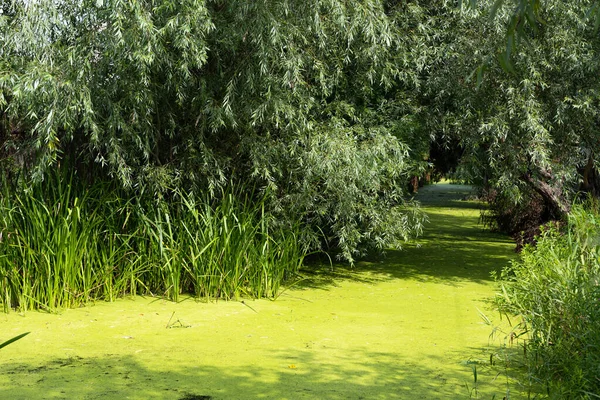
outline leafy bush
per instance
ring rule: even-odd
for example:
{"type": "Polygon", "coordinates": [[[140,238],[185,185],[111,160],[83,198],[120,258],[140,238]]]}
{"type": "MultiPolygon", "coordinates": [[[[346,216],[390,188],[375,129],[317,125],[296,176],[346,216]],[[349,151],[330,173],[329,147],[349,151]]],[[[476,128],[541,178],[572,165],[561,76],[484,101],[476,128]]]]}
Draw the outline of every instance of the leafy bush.
{"type": "Polygon", "coordinates": [[[58,164],[70,163],[79,176],[104,174],[126,191],[142,187],[160,194],[176,188],[181,192],[213,193],[233,182],[270,190],[269,207],[285,225],[292,226],[300,219],[310,228],[300,240],[317,250],[325,230],[328,244],[339,248],[341,256],[349,261],[373,247],[387,248],[418,232],[420,220],[402,198],[406,174],[423,162],[422,148],[428,148],[428,134],[421,128],[415,96],[404,89],[417,85],[423,49],[400,31],[412,30],[418,21],[404,18],[401,30],[389,19],[390,8],[377,0],[354,2],[350,8],[343,0],[251,2],[245,1],[135,1],[61,2],[58,12],[55,0],[17,1],[3,2],[0,20],[0,169],[42,180],[58,164]]]}
{"type": "Polygon", "coordinates": [[[518,261],[503,270],[501,277],[502,294],[498,299],[497,306],[502,313],[523,317],[520,328],[529,334],[527,345],[526,360],[535,375],[547,383],[553,398],[591,398],[592,394],[600,392],[600,216],[597,211],[590,211],[578,205],[569,217],[567,226],[561,230],[554,225],[547,225],[538,238],[536,246],[530,245],[525,246],[518,261]]]}
{"type": "Polygon", "coordinates": [[[324,131],[309,135],[301,141],[280,142],[281,150],[265,142],[260,152],[266,160],[260,163],[274,166],[271,172],[273,188],[279,195],[269,204],[283,223],[300,220],[306,223],[302,243],[314,250],[333,249],[338,252],[338,258],[351,262],[372,250],[382,250],[392,247],[399,248],[404,241],[420,234],[424,217],[417,203],[407,199],[403,190],[411,167],[408,148],[388,131],[380,127],[346,126],[345,122],[334,119],[329,127],[323,127],[324,131]]]}

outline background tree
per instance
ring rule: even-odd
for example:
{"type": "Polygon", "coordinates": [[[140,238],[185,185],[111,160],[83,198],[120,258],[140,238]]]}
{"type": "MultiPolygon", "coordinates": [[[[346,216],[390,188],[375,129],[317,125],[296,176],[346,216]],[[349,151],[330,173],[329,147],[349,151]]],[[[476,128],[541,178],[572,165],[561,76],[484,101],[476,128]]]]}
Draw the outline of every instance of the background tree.
{"type": "Polygon", "coordinates": [[[502,58],[506,55],[506,21],[511,21],[514,16],[511,5],[502,5],[494,9],[492,2],[478,2],[477,8],[469,8],[454,17],[457,33],[453,40],[444,40],[440,47],[447,56],[444,63],[440,63],[434,77],[428,81],[430,85],[427,97],[439,111],[437,121],[450,121],[454,137],[459,138],[465,151],[464,160],[475,168],[476,175],[483,176],[491,174],[495,186],[517,198],[525,191],[533,191],[543,199],[553,217],[558,218],[568,213],[573,196],[580,187],[597,194],[595,177],[600,139],[598,128],[598,46],[600,42],[587,13],[594,3],[590,1],[569,2],[546,1],[537,13],[545,22],[534,29],[529,27],[521,38],[522,42],[512,51],[510,68],[506,69],[502,58]]]}

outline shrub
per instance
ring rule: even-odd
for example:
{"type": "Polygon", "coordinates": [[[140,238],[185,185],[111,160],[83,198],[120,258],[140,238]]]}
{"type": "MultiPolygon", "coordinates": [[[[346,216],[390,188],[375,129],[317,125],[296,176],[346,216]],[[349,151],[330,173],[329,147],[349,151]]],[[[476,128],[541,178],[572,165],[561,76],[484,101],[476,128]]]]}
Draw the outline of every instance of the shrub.
{"type": "Polygon", "coordinates": [[[503,270],[501,277],[502,295],[498,297],[497,306],[502,313],[519,316],[523,319],[519,328],[528,332],[526,360],[533,373],[548,384],[552,398],[591,398],[593,393],[600,393],[600,217],[597,211],[587,210],[581,206],[576,206],[569,217],[566,227],[559,229],[555,224],[544,227],[535,246],[526,244],[519,259],[503,270]]]}

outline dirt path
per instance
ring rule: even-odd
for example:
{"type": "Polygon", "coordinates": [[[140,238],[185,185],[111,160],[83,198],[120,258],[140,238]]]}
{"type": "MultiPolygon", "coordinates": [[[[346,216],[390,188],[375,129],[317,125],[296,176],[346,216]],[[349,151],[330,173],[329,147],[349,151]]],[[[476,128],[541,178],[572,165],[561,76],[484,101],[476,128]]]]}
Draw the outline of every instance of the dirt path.
{"type": "Polygon", "coordinates": [[[307,279],[283,293],[277,301],[268,300],[237,302],[199,303],[189,300],[176,304],[150,298],[123,299],[111,304],[102,303],[53,315],[38,313],[0,315],[0,340],[31,330],[30,335],[0,351],[0,399],[382,399],[453,399],[470,398],[464,383],[473,384],[472,363],[479,362],[479,398],[502,398],[502,380],[493,381],[494,371],[484,368],[490,353],[485,350],[491,328],[484,324],[478,313],[487,309],[485,298],[492,296],[495,288],[489,272],[502,267],[513,255],[513,245],[505,238],[485,231],[477,224],[479,213],[475,204],[458,201],[469,187],[438,185],[427,189],[423,199],[431,220],[419,246],[409,245],[402,252],[390,251],[385,258],[360,263],[352,270],[339,266],[330,271],[327,267],[319,274],[306,272],[307,279]]]}

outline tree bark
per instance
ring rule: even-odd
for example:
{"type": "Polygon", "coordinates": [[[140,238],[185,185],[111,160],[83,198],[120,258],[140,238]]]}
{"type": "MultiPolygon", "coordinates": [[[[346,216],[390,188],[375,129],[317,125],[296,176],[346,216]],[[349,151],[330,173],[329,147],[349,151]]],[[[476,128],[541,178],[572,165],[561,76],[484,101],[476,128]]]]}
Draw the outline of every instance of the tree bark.
{"type": "Polygon", "coordinates": [[[579,172],[582,174],[582,183],[579,190],[589,193],[596,198],[600,198],[600,174],[598,170],[594,167],[594,160],[591,154],[586,165],[582,171],[579,172]]]}
{"type": "Polygon", "coordinates": [[[567,198],[564,196],[561,185],[558,187],[550,185],[546,180],[552,177],[551,172],[543,171],[539,174],[546,178],[544,179],[534,178],[531,173],[527,173],[522,176],[522,179],[536,192],[541,196],[549,207],[553,215],[556,219],[560,219],[566,216],[571,210],[571,205],[567,198]]]}

